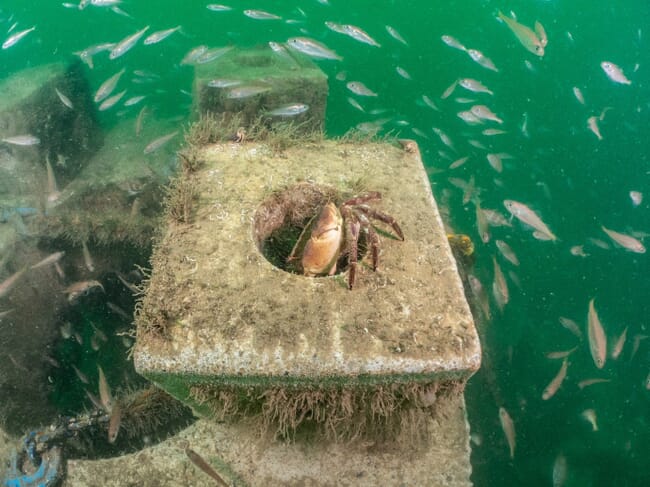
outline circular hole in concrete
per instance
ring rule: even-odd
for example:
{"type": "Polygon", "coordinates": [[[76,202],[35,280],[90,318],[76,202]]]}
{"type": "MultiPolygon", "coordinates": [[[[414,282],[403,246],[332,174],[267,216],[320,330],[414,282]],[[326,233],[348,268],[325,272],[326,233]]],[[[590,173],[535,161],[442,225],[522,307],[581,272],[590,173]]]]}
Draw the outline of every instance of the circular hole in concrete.
{"type": "MultiPolygon", "coordinates": [[[[332,187],[307,182],[303,182],[275,193],[262,202],[255,213],[253,232],[254,238],[259,250],[266,259],[278,268],[291,273],[302,274],[299,262],[287,262],[303,231],[329,201],[339,205],[346,199],[339,191],[332,187]]],[[[348,256],[342,251],[337,262],[335,275],[344,271],[348,268],[348,256]]],[[[358,246],[358,260],[361,260],[366,251],[366,243],[362,231],[358,246]]]]}

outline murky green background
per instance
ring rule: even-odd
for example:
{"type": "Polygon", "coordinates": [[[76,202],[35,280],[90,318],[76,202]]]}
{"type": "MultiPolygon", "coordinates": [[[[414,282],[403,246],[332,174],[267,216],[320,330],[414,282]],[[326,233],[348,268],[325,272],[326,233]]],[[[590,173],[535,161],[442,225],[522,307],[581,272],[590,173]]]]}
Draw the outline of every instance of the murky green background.
{"type": "MultiPolygon", "coordinates": [[[[3,1],[0,7],[0,39],[16,20],[16,31],[36,25],[37,29],[13,47],[0,52],[0,77],[27,67],[70,58],[74,52],[100,42],[116,42],[148,24],[153,31],[181,25],[183,30],[156,46],[139,45],[119,59],[110,62],[106,52],[95,56],[95,69],[87,73],[94,87],[123,67],[153,72],[161,78],[150,85],[130,85],[128,95],[147,94],[159,117],[187,116],[190,100],[181,90],[191,90],[192,67],[178,65],[187,50],[200,44],[250,46],[305,35],[325,43],[343,57],[343,61],[317,61],[330,78],[327,131],[338,136],[359,123],[388,118],[383,129],[419,140],[434,192],[454,231],[470,235],[477,245],[474,271],[489,291],[493,277],[492,256],[499,254],[493,242],[497,238],[508,241],[522,263],[516,268],[498,256],[505,273],[513,272],[521,285],[507,277],[512,299],[501,315],[493,304],[493,321],[479,323],[484,337],[485,366],[471,381],[466,394],[472,430],[481,442],[472,455],[475,485],[552,485],[553,462],[560,453],[567,459],[567,485],[650,485],[650,393],[644,384],[650,371],[650,340],[641,340],[637,354],[631,358],[633,338],[649,334],[648,257],[616,248],[600,229],[601,225],[623,232],[650,232],[648,199],[634,209],[627,192],[634,190],[648,193],[650,174],[650,89],[650,5],[646,2],[525,1],[513,2],[459,1],[446,2],[345,0],[286,2],[271,1],[225,2],[234,9],[226,13],[206,10],[207,1],[127,0],[120,5],[130,18],[104,8],[68,9],[58,1],[3,1]],[[570,358],[568,377],[559,392],[547,402],[540,397],[561,363],[545,358],[545,352],[572,348],[578,341],[557,322],[560,315],[575,319],[586,333],[587,305],[593,297],[611,343],[628,326],[628,340],[621,357],[597,371],[584,341],[570,358]],[[482,245],[476,229],[473,204],[462,205],[462,191],[448,182],[449,176],[468,180],[473,174],[483,207],[503,210],[503,199],[519,200],[537,211],[559,239],[556,243],[538,241],[516,221],[510,227],[492,228],[492,241],[482,245]],[[497,10],[514,11],[521,22],[530,26],[538,19],[544,26],[550,39],[543,59],[528,53],[495,17],[497,10]],[[506,134],[489,138],[479,134],[482,127],[467,127],[455,114],[469,106],[455,103],[456,95],[483,101],[503,119],[506,134]],[[352,95],[335,76],[342,71],[380,94],[377,98],[358,99],[367,112],[359,112],[345,100],[352,95]],[[446,33],[493,59],[500,72],[483,69],[462,52],[444,45],[439,38],[446,33]],[[493,98],[459,90],[446,101],[438,98],[455,79],[465,77],[479,79],[495,92],[493,98]],[[383,46],[372,47],[326,29],[325,20],[361,26],[383,46]],[[500,405],[509,410],[517,429],[517,450],[512,461],[497,417],[500,405]],[[612,83],[598,65],[605,59],[621,66],[633,83],[629,86],[612,83]],[[512,154],[501,175],[490,168],[484,155],[489,151],[512,154]],[[585,127],[588,116],[599,115],[605,107],[611,107],[599,127],[604,139],[600,141],[585,127]],[[263,9],[282,16],[284,20],[257,21],[243,16],[242,9],[263,9]],[[612,381],[579,390],[577,382],[590,377],[605,377],[612,381]],[[599,429],[596,433],[580,414],[590,407],[596,412],[599,429]],[[403,46],[386,33],[385,24],[395,27],[409,43],[403,46]],[[431,127],[442,129],[454,142],[454,150],[443,145],[431,127]],[[448,170],[449,163],[465,155],[471,159],[459,169],[448,170]],[[587,106],[580,105],[571,93],[574,85],[583,91],[587,106]],[[439,113],[423,104],[420,96],[427,95],[441,107],[439,113]],[[572,256],[568,249],[583,243],[587,258],[572,256]],[[589,242],[590,236],[611,243],[608,250],[589,242]],[[529,138],[520,133],[523,114],[527,113],[529,138]],[[395,72],[396,65],[406,69],[413,79],[404,79],[395,72]],[[489,147],[480,151],[467,143],[473,138],[489,147]]],[[[119,116],[116,109],[100,115],[105,126],[112,126],[119,117],[136,117],[137,108],[119,116]]]]}

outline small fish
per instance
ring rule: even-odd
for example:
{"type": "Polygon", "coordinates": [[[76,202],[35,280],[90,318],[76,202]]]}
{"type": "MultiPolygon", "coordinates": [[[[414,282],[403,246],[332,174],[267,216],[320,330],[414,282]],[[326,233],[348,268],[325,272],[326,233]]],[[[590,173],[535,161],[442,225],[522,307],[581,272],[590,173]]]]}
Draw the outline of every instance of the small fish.
{"type": "Polygon", "coordinates": [[[468,49],[467,52],[471,59],[481,66],[492,71],[497,72],[499,71],[490,58],[486,57],[482,52],[474,49],[468,49]]]}
{"type": "Polygon", "coordinates": [[[180,30],[181,26],[176,27],[167,29],[155,32],[146,37],[143,42],[144,45],[149,45],[158,43],[162,41],[177,31],[180,30]]]}
{"type": "Polygon", "coordinates": [[[475,115],[470,111],[461,111],[463,112],[458,112],[457,115],[462,120],[467,123],[471,125],[473,125],[482,124],[483,122],[480,118],[475,115]]]}
{"type": "Polygon", "coordinates": [[[465,89],[472,92],[482,93],[486,93],[493,96],[493,92],[480,82],[474,79],[466,78],[458,80],[458,84],[465,89]]]}
{"type": "Polygon", "coordinates": [[[643,199],[643,193],[636,191],[633,190],[629,192],[629,196],[631,200],[634,207],[637,207],[642,203],[643,199]]]}
{"type": "Polygon", "coordinates": [[[185,452],[188,458],[199,468],[205,473],[212,478],[217,481],[218,484],[225,487],[228,487],[228,485],[216,471],[197,453],[189,448],[185,448],[185,452]]]}
{"type": "Polygon", "coordinates": [[[55,252],[46,257],[42,260],[35,264],[31,266],[31,269],[35,269],[46,266],[51,265],[57,262],[65,255],[65,251],[58,251],[60,252],[55,252]]]}
{"type": "Polygon", "coordinates": [[[47,177],[47,184],[48,194],[47,199],[48,203],[52,203],[57,201],[60,195],[57,184],[54,171],[51,164],[49,160],[49,156],[47,154],[45,158],[47,177]]]}
{"type": "Polygon", "coordinates": [[[56,88],[55,87],[55,91],[61,102],[66,106],[71,109],[75,109],[70,99],[62,93],[56,88]]]}
{"type": "Polygon", "coordinates": [[[518,22],[512,18],[506,17],[500,10],[498,13],[498,18],[505,22],[522,45],[524,47],[529,51],[534,54],[541,57],[544,56],[544,49],[547,44],[547,37],[544,29],[539,22],[535,22],[535,32],[528,27],[518,22]]]}
{"type": "Polygon", "coordinates": [[[494,112],[492,112],[490,108],[484,105],[475,105],[471,107],[470,112],[478,118],[482,120],[486,120],[493,121],[497,123],[502,124],[503,120],[498,117],[494,112]]]}
{"type": "Polygon", "coordinates": [[[271,90],[271,86],[249,84],[247,85],[241,85],[235,86],[228,90],[225,98],[234,99],[243,99],[258,95],[267,92],[271,90]]]}
{"type": "Polygon", "coordinates": [[[71,366],[79,379],[83,384],[89,384],[90,382],[87,376],[82,372],[73,364],[71,364],[71,366]]]}
{"type": "Polygon", "coordinates": [[[282,106],[266,112],[266,115],[272,116],[285,117],[291,117],[296,116],[305,112],[309,109],[308,105],[301,103],[294,103],[282,106]]]}
{"type": "Polygon", "coordinates": [[[584,388],[595,384],[602,383],[606,383],[611,382],[611,379],[599,378],[592,378],[590,379],[586,379],[581,381],[577,384],[580,389],[584,389],[584,388]]]}
{"type": "Polygon", "coordinates": [[[466,156],[459,159],[458,159],[450,164],[449,169],[454,169],[459,167],[466,163],[469,159],[469,156],[466,156]]]}
{"type": "Polygon", "coordinates": [[[514,423],[506,409],[500,406],[499,411],[499,416],[501,425],[509,447],[510,453],[510,457],[514,458],[515,451],[516,445],[516,435],[514,423]]]}
{"type": "Polygon", "coordinates": [[[34,135],[28,134],[20,135],[8,137],[0,139],[1,141],[12,145],[25,146],[29,146],[36,145],[40,144],[40,139],[34,135]]]}
{"type": "Polygon", "coordinates": [[[412,78],[410,74],[403,68],[399,66],[398,65],[395,69],[398,74],[398,75],[407,80],[412,80],[412,78]]]}
{"type": "Polygon", "coordinates": [[[476,299],[480,306],[485,318],[489,319],[491,315],[490,308],[489,299],[484,287],[480,281],[475,275],[469,274],[468,279],[472,293],[476,299]]]}
{"type": "Polygon", "coordinates": [[[228,6],[219,4],[209,4],[205,7],[209,10],[217,12],[221,12],[228,11],[232,10],[232,8],[228,6]]]}
{"type": "Polygon", "coordinates": [[[445,89],[445,90],[441,96],[441,99],[445,99],[449,97],[452,94],[456,87],[458,83],[458,80],[455,80],[449,87],[445,89]]]}
{"type": "Polygon", "coordinates": [[[563,359],[567,357],[572,354],[576,349],[577,351],[578,346],[576,346],[571,349],[567,350],[558,351],[554,352],[550,352],[546,354],[546,358],[554,360],[559,359],[563,359]]]}
{"type": "Polygon", "coordinates": [[[485,243],[489,242],[491,236],[490,233],[489,224],[488,220],[484,211],[481,207],[477,197],[475,200],[475,211],[477,230],[482,241],[485,243]]]}
{"type": "Polygon", "coordinates": [[[385,28],[389,35],[406,46],[408,46],[408,44],[406,40],[402,37],[398,31],[389,25],[386,25],[385,28]]]}
{"type": "Polygon", "coordinates": [[[365,84],[359,81],[351,81],[346,84],[347,88],[354,93],[360,96],[376,97],[379,94],[367,88],[365,84]]]}
{"type": "Polygon", "coordinates": [[[208,49],[208,47],[204,45],[200,45],[189,50],[180,62],[180,66],[181,65],[193,64],[196,60],[198,58],[205,53],[208,49]]]}
{"type": "Polygon", "coordinates": [[[93,394],[87,390],[85,390],[86,395],[91,401],[93,405],[96,409],[101,410],[103,409],[102,405],[99,399],[93,394]]]}
{"type": "Polygon", "coordinates": [[[611,353],[611,358],[614,360],[618,359],[618,358],[622,352],[626,340],[628,328],[627,325],[617,340],[611,353]]]}
{"type": "Polygon", "coordinates": [[[117,402],[113,404],[110,416],[107,437],[109,443],[114,443],[118,435],[120,427],[122,415],[121,408],[117,402]]]}
{"type": "Polygon", "coordinates": [[[207,50],[198,56],[195,60],[195,64],[205,64],[213,61],[219,58],[224,55],[228,52],[234,48],[231,46],[215,48],[207,50]]]}
{"type": "Polygon", "coordinates": [[[490,165],[493,169],[499,173],[503,172],[503,165],[501,157],[500,158],[498,154],[488,153],[486,157],[490,165]]]}
{"type": "Polygon", "coordinates": [[[524,223],[534,228],[541,236],[546,236],[548,240],[557,240],[557,237],[552,233],[548,227],[539,217],[534,211],[524,204],[513,200],[504,200],[504,206],[512,215],[524,223]]]}
{"type": "Polygon", "coordinates": [[[63,290],[63,293],[68,294],[67,298],[69,303],[73,303],[82,296],[87,295],[92,289],[97,288],[101,288],[102,292],[105,292],[103,286],[99,281],[93,280],[84,281],[76,282],[72,284],[63,290]]]}
{"type": "Polygon", "coordinates": [[[579,327],[575,321],[565,317],[559,317],[559,321],[563,327],[572,333],[581,340],[582,338],[582,333],[579,327]]]}
{"type": "Polygon", "coordinates": [[[82,252],[86,268],[91,272],[94,272],[95,269],[93,260],[88,249],[86,241],[82,241],[82,252]]]}
{"type": "Polygon", "coordinates": [[[242,84],[242,80],[222,78],[216,78],[218,79],[213,79],[208,82],[207,86],[215,88],[226,88],[236,86],[242,84]]]}
{"type": "Polygon", "coordinates": [[[502,310],[509,301],[509,292],[506,279],[495,257],[493,255],[494,274],[493,291],[493,295],[498,306],[502,310]]]}
{"type": "Polygon", "coordinates": [[[123,55],[132,48],[145,33],[149,28],[149,26],[147,26],[142,29],[127,37],[120,41],[114,46],[109,55],[109,59],[113,60],[123,55]]]}
{"type": "Polygon", "coordinates": [[[510,262],[515,266],[519,266],[520,264],[519,260],[514,252],[510,246],[505,242],[501,240],[496,240],[495,243],[497,247],[503,256],[510,262]]]}
{"type": "Polygon", "coordinates": [[[28,268],[25,267],[16,272],[6,279],[0,284],[0,298],[6,296],[13,287],[22,276],[28,268]]]}
{"type": "Polygon", "coordinates": [[[381,47],[381,45],[367,33],[359,27],[353,25],[346,24],[344,27],[344,33],[356,40],[363,43],[376,47],[381,47]]]}
{"type": "Polygon", "coordinates": [[[313,58],[320,59],[328,59],[341,61],[343,58],[321,43],[312,39],[304,37],[292,37],[287,40],[287,46],[292,49],[313,58]]]}
{"type": "Polygon", "coordinates": [[[107,110],[111,108],[119,102],[123,97],[126,94],[127,90],[124,90],[116,94],[107,98],[101,103],[99,107],[99,111],[103,111],[107,110]]]}
{"type": "Polygon", "coordinates": [[[634,237],[611,230],[601,225],[602,230],[615,242],[622,247],[632,252],[639,253],[645,253],[646,249],[642,243],[634,237]]]}
{"type": "Polygon", "coordinates": [[[553,466],[552,477],[552,483],[553,487],[563,487],[565,484],[568,476],[567,471],[567,461],[565,456],[561,453],[556,456],[553,466]]]}
{"type": "Polygon", "coordinates": [[[120,78],[125,72],[125,68],[122,68],[121,70],[113,75],[102,83],[98,89],[94,97],[94,101],[97,103],[101,102],[109,96],[115,88],[120,78]]]}
{"type": "Polygon", "coordinates": [[[74,331],[73,328],[72,323],[68,322],[65,322],[60,328],[60,333],[63,339],[68,339],[72,337],[74,331]]]}
{"type": "Polygon", "coordinates": [[[606,362],[607,348],[607,340],[601,323],[594,306],[594,299],[592,298],[589,303],[588,320],[588,334],[590,351],[595,364],[597,368],[602,369],[606,362]]]}
{"type": "Polygon", "coordinates": [[[108,384],[103,370],[100,365],[97,365],[98,371],[99,393],[102,406],[105,412],[111,413],[113,406],[113,400],[110,388],[108,384]]]}
{"type": "Polygon", "coordinates": [[[575,97],[578,101],[580,103],[583,105],[585,105],[585,100],[581,90],[580,89],[580,88],[574,86],[572,89],[575,97]]]}
{"type": "Polygon", "coordinates": [[[125,100],[123,106],[126,107],[132,106],[137,104],[141,101],[147,97],[143,95],[138,95],[125,100]]]}
{"type": "Polygon", "coordinates": [[[147,114],[148,110],[147,105],[143,106],[138,115],[136,119],[135,130],[135,134],[138,138],[141,132],[144,119],[146,114],[147,114]]]}
{"type": "Polygon", "coordinates": [[[615,64],[608,61],[604,61],[600,63],[601,67],[610,80],[617,83],[622,84],[630,85],[631,81],[625,76],[621,68],[615,64]]]}
{"type": "Polygon", "coordinates": [[[594,409],[587,409],[581,413],[581,417],[590,423],[591,427],[594,432],[598,431],[597,420],[596,414],[594,409]]]}
{"type": "Polygon", "coordinates": [[[178,130],[158,138],[154,140],[147,145],[144,150],[144,154],[149,154],[159,149],[163,146],[173,138],[180,132],[178,130]]]}
{"type": "Polygon", "coordinates": [[[467,51],[467,48],[459,41],[453,37],[448,35],[443,35],[442,34],[441,39],[447,46],[464,51],[467,51]]]}
{"type": "Polygon", "coordinates": [[[351,106],[360,111],[365,113],[365,110],[358,101],[353,98],[349,97],[346,98],[346,99],[351,106]]]}
{"type": "Polygon", "coordinates": [[[422,95],[422,97],[421,98],[425,105],[432,109],[436,111],[440,111],[440,108],[426,95],[422,95]]]}
{"type": "Polygon", "coordinates": [[[543,400],[547,400],[554,396],[557,391],[560,387],[566,376],[568,365],[568,359],[564,358],[562,365],[560,369],[556,375],[548,385],[543,392],[542,397],[543,400]]]}
{"type": "Polygon", "coordinates": [[[36,28],[35,26],[16,33],[7,38],[2,45],[2,49],[7,49],[11,47],[17,43],[36,28]]]}
{"type": "Polygon", "coordinates": [[[492,128],[487,128],[489,129],[484,129],[482,132],[483,135],[488,136],[502,135],[508,133],[505,131],[500,129],[492,128]]]}
{"type": "Polygon", "coordinates": [[[281,17],[271,13],[265,11],[259,10],[253,10],[249,9],[242,11],[244,15],[252,19],[259,20],[277,20],[281,19],[281,17]]]}
{"type": "Polygon", "coordinates": [[[572,246],[570,249],[570,253],[575,256],[583,257],[587,257],[591,254],[587,254],[584,250],[584,245],[575,245],[577,246],[572,246]]]}
{"type": "Polygon", "coordinates": [[[592,116],[587,119],[587,126],[591,132],[595,134],[598,139],[598,140],[602,140],[603,138],[600,132],[598,124],[598,117],[596,116],[592,116]]]}

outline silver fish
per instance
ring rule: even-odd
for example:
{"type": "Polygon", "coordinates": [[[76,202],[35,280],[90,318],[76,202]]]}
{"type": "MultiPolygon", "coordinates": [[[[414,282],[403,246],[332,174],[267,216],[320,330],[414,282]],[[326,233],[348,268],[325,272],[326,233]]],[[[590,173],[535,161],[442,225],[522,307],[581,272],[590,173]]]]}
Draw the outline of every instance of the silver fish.
{"type": "Polygon", "coordinates": [[[606,362],[607,348],[607,342],[603,327],[598,316],[594,306],[594,299],[592,298],[589,303],[588,320],[588,334],[590,351],[595,364],[597,368],[602,369],[606,362]]]}
{"type": "Polygon", "coordinates": [[[499,71],[490,58],[486,57],[483,53],[477,50],[473,49],[469,49],[467,52],[471,59],[481,66],[487,69],[497,72],[499,71]]]}
{"type": "Polygon", "coordinates": [[[122,414],[121,413],[121,408],[117,402],[112,406],[109,422],[108,430],[108,434],[107,438],[109,443],[113,444],[116,440],[119,432],[121,421],[122,414]]]}
{"type": "Polygon", "coordinates": [[[257,20],[276,20],[281,19],[281,17],[271,13],[265,11],[259,10],[253,10],[249,9],[243,11],[243,14],[248,17],[257,20]]]}
{"type": "Polygon", "coordinates": [[[154,32],[144,39],[143,44],[145,45],[149,45],[161,42],[162,41],[177,31],[180,30],[181,26],[176,26],[178,27],[171,28],[164,30],[154,32]]]}
{"type": "Polygon", "coordinates": [[[144,150],[144,154],[148,154],[153,152],[159,149],[179,133],[178,130],[163,136],[151,142],[146,146],[144,150]]]}
{"type": "Polygon", "coordinates": [[[467,49],[463,44],[453,37],[448,35],[444,35],[440,37],[442,38],[441,39],[444,43],[450,47],[464,51],[467,51],[467,49]]]}
{"type": "Polygon", "coordinates": [[[496,240],[495,243],[497,247],[503,256],[511,263],[516,266],[521,265],[518,258],[510,246],[505,242],[501,240],[496,240]]]}
{"type": "Polygon", "coordinates": [[[308,105],[301,103],[293,103],[276,108],[270,111],[266,112],[266,115],[273,116],[286,117],[290,117],[298,115],[305,112],[309,109],[308,105]]]}
{"type": "Polygon", "coordinates": [[[200,45],[189,50],[183,58],[180,63],[182,65],[191,64],[195,62],[198,58],[208,50],[208,47],[204,45],[200,45]]]}
{"type": "Polygon", "coordinates": [[[600,62],[601,67],[610,80],[617,83],[629,85],[632,83],[624,74],[621,68],[615,64],[611,62],[607,61],[600,62]]]}
{"type": "Polygon", "coordinates": [[[125,101],[123,105],[126,107],[135,105],[147,97],[143,95],[138,95],[140,96],[135,96],[130,98],[125,101]]]}
{"type": "Polygon", "coordinates": [[[344,33],[356,40],[360,42],[368,44],[375,47],[382,47],[379,43],[363,30],[357,26],[346,24],[344,27],[344,33]]]}
{"type": "Polygon", "coordinates": [[[104,410],[108,413],[112,412],[113,404],[113,400],[110,388],[108,384],[103,370],[100,365],[97,365],[98,370],[98,374],[99,390],[100,400],[104,410]]]}
{"type": "Polygon", "coordinates": [[[313,58],[322,59],[342,60],[343,58],[321,43],[312,39],[304,37],[292,37],[287,40],[287,46],[292,49],[307,55],[313,58]]]}
{"type": "Polygon", "coordinates": [[[514,423],[506,409],[500,406],[499,411],[499,417],[501,425],[507,440],[510,452],[510,457],[514,458],[515,451],[516,445],[516,436],[514,423]]]}
{"type": "Polygon", "coordinates": [[[205,64],[215,60],[220,57],[224,55],[228,52],[234,48],[230,46],[215,48],[207,50],[201,54],[193,61],[197,64],[205,64]]]}
{"type": "Polygon", "coordinates": [[[121,70],[103,82],[98,89],[94,97],[94,101],[98,103],[102,101],[108,97],[112,92],[115,88],[120,78],[125,72],[125,68],[122,68],[121,70]]]}
{"type": "Polygon", "coordinates": [[[6,296],[16,283],[23,275],[27,268],[23,268],[16,272],[6,279],[0,284],[0,298],[6,296]]]}
{"type": "Polygon", "coordinates": [[[560,387],[565,378],[567,373],[568,363],[568,359],[564,358],[562,365],[560,369],[556,375],[551,381],[548,385],[543,392],[542,397],[543,400],[547,400],[551,398],[557,391],[560,387]]]}
{"type": "Polygon", "coordinates": [[[219,4],[209,4],[205,7],[209,10],[217,12],[229,11],[233,9],[232,8],[228,6],[219,4]]]}
{"type": "Polygon", "coordinates": [[[56,263],[65,255],[65,251],[58,251],[60,252],[55,252],[51,254],[36,264],[32,265],[30,269],[35,269],[56,263]]]}
{"type": "Polygon", "coordinates": [[[505,200],[504,203],[505,208],[515,217],[524,223],[532,227],[541,234],[547,236],[549,240],[557,240],[557,237],[552,233],[548,227],[539,217],[534,211],[524,204],[513,200],[505,200]]]}
{"type": "Polygon", "coordinates": [[[242,84],[241,80],[221,78],[210,80],[207,84],[207,86],[217,88],[225,88],[235,86],[242,84]]]}
{"type": "Polygon", "coordinates": [[[349,90],[356,94],[360,96],[366,96],[375,97],[379,95],[368,88],[367,88],[365,84],[359,81],[349,81],[346,85],[349,90]]]}
{"type": "Polygon", "coordinates": [[[119,102],[126,93],[127,90],[124,90],[116,94],[107,98],[101,103],[99,107],[99,111],[104,111],[109,109],[119,102]]]}
{"type": "Polygon", "coordinates": [[[484,105],[475,105],[470,108],[470,112],[478,118],[482,120],[486,120],[493,121],[497,123],[502,124],[503,120],[498,117],[494,112],[492,112],[490,108],[484,105]]]}
{"type": "Polygon", "coordinates": [[[634,237],[611,230],[603,226],[601,226],[602,229],[611,239],[622,247],[632,252],[639,253],[645,253],[646,249],[642,243],[634,237]]]}
{"type": "Polygon", "coordinates": [[[16,33],[7,38],[2,45],[2,49],[8,49],[14,45],[31,32],[35,30],[35,26],[16,33]]]}
{"type": "Polygon", "coordinates": [[[149,28],[149,26],[147,26],[142,29],[129,36],[118,42],[115,46],[111,51],[109,55],[109,59],[113,60],[123,55],[135,45],[138,41],[145,33],[149,28]]]}
{"type": "Polygon", "coordinates": [[[458,84],[465,89],[469,91],[475,92],[486,93],[492,95],[494,93],[481,83],[481,82],[474,79],[466,78],[458,80],[458,84]]]}
{"type": "Polygon", "coordinates": [[[76,282],[72,284],[63,290],[63,293],[68,294],[67,298],[69,303],[73,303],[79,298],[84,295],[88,294],[90,290],[98,287],[105,293],[103,286],[99,281],[93,280],[89,280],[87,281],[82,281],[76,282]]]}
{"type": "Polygon", "coordinates": [[[385,28],[389,35],[406,46],[408,46],[408,44],[406,40],[402,37],[398,31],[389,25],[386,25],[385,28]]]}
{"type": "Polygon", "coordinates": [[[247,98],[263,93],[267,92],[271,90],[271,86],[253,85],[240,85],[232,88],[227,91],[226,97],[230,99],[242,99],[247,98]]]}
{"type": "Polygon", "coordinates": [[[8,144],[23,146],[29,146],[36,145],[40,144],[40,139],[34,135],[28,134],[20,135],[8,137],[0,139],[0,141],[4,142],[8,144]]]}
{"type": "Polygon", "coordinates": [[[55,91],[61,102],[66,106],[71,109],[75,109],[70,99],[62,93],[56,88],[55,87],[55,91]]]}

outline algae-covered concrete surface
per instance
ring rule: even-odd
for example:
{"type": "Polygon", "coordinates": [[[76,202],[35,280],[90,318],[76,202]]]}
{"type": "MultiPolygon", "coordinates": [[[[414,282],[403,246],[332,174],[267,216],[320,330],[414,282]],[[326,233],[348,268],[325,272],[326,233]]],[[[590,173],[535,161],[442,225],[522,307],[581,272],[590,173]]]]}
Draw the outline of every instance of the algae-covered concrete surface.
{"type": "Polygon", "coordinates": [[[463,397],[457,396],[446,404],[442,421],[431,421],[431,434],[426,445],[418,449],[387,444],[377,445],[370,442],[346,444],[323,442],[313,444],[268,442],[260,439],[257,430],[241,425],[229,425],[200,420],[177,435],[160,444],[135,453],[111,459],[95,461],[69,460],[65,487],[85,487],[89,486],[120,487],[136,486],[145,487],[214,486],[215,482],[191,463],[183,449],[189,448],[200,454],[221,476],[229,485],[274,487],[280,486],[427,486],[464,487],[471,485],[470,473],[468,429],[463,397]]]}
{"type": "Polygon", "coordinates": [[[178,396],[177,383],[249,384],[338,383],[367,383],[457,380],[464,382],[480,365],[480,345],[449,245],[418,154],[385,144],[354,144],[325,141],[291,148],[281,154],[273,154],[266,146],[255,144],[225,144],[206,147],[200,157],[206,160],[205,166],[191,177],[198,196],[191,224],[171,222],[154,256],[151,280],[138,321],[139,333],[134,356],[137,370],[178,396]],[[276,269],[260,252],[255,244],[253,224],[259,205],[273,193],[305,180],[333,187],[346,197],[357,195],[360,182],[366,191],[381,191],[383,198],[372,206],[394,217],[406,235],[403,242],[381,233],[380,261],[376,273],[369,268],[367,256],[358,270],[354,290],[347,290],[345,273],[332,277],[311,278],[276,269]],[[142,332],[157,326],[166,329],[166,338],[142,332]]]}

